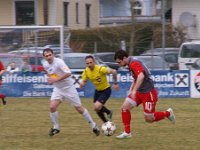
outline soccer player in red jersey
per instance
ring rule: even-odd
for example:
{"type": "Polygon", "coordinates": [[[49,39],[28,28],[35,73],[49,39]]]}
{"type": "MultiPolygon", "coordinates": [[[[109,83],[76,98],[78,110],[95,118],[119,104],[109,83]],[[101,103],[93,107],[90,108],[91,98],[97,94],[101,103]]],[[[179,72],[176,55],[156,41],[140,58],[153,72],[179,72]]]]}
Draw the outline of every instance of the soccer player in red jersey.
{"type": "Polygon", "coordinates": [[[129,93],[122,105],[122,113],[121,111],[123,126],[124,124],[124,132],[117,136],[118,139],[128,138],[132,137],[130,128],[131,116],[130,110],[135,107],[139,106],[141,104],[143,105],[145,121],[149,123],[162,120],[162,119],[167,118],[174,124],[175,122],[175,117],[172,108],[169,108],[165,111],[161,111],[159,112],[155,110],[156,104],[158,100],[157,92],[154,86],[154,84],[151,78],[149,77],[151,76],[150,72],[143,62],[142,64],[140,60],[133,58],[135,57],[128,56],[127,52],[126,52],[122,50],[117,50],[114,57],[115,60],[120,66],[124,66],[128,65],[128,67],[134,79],[134,81],[131,86],[129,90],[129,93]]]}
{"type": "MultiPolygon", "coordinates": [[[[4,66],[2,62],[0,60],[0,87],[2,84],[2,76],[5,71],[6,71],[4,66]]],[[[0,97],[2,100],[3,105],[6,105],[5,96],[4,94],[0,94],[0,97]]]]}

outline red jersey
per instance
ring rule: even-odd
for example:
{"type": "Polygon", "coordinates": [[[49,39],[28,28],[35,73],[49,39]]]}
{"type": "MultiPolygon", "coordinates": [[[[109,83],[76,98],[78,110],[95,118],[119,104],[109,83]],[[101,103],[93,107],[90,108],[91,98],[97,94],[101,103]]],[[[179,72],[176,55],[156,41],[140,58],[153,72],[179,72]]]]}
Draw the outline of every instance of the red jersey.
{"type": "Polygon", "coordinates": [[[151,74],[147,67],[146,66],[143,62],[135,58],[130,56],[129,58],[128,56],[128,63],[129,69],[132,74],[132,75],[136,82],[138,75],[142,72],[143,72],[145,77],[144,78],[143,82],[139,88],[138,91],[142,93],[146,93],[152,91],[150,90],[154,89],[154,84],[151,78],[150,79],[151,74]]]}
{"type": "MultiPolygon", "coordinates": [[[[0,71],[3,70],[5,70],[3,63],[0,61],[0,71]]],[[[2,83],[2,76],[0,76],[0,86],[2,83]]]]}
{"type": "Polygon", "coordinates": [[[3,63],[0,61],[0,71],[3,70],[5,70],[3,63]]]}

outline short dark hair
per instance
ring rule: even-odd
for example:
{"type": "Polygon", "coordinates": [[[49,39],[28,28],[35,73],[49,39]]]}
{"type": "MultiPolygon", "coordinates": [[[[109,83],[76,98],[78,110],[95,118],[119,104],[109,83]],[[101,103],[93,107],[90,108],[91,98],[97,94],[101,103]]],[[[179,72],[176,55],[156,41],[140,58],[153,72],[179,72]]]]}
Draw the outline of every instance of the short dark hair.
{"type": "Polygon", "coordinates": [[[114,59],[116,60],[117,59],[123,60],[124,57],[128,57],[128,53],[126,51],[122,50],[117,50],[115,53],[114,59]]]}
{"type": "Polygon", "coordinates": [[[90,58],[94,60],[95,60],[93,56],[91,55],[89,55],[85,57],[85,60],[90,58]]]}
{"type": "Polygon", "coordinates": [[[54,54],[53,50],[49,48],[45,48],[43,51],[43,55],[44,57],[44,53],[47,52],[52,52],[50,53],[54,54]]]}

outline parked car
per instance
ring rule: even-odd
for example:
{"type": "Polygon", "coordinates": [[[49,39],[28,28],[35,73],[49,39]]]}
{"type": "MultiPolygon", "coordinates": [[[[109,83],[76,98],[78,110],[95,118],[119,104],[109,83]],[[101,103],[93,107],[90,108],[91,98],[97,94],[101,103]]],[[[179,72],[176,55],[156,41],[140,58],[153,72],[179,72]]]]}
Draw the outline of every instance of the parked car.
{"type": "Polygon", "coordinates": [[[195,70],[200,69],[200,41],[192,41],[190,42],[186,42],[182,43],[178,57],[179,69],[182,70],[195,70]]]}
{"type": "Polygon", "coordinates": [[[179,52],[179,48],[172,47],[168,47],[166,48],[162,49],[164,48],[160,48],[150,49],[144,52],[143,55],[145,53],[150,54],[159,53],[165,51],[165,53],[172,52],[179,52]]]}
{"type": "MultiPolygon", "coordinates": [[[[52,45],[47,45],[43,47],[46,48],[51,48],[54,52],[54,54],[60,54],[61,49],[59,44],[56,44],[52,45]]],[[[66,46],[64,46],[64,53],[69,53],[74,51],[70,48],[71,47],[66,46]]]]}
{"type": "MultiPolygon", "coordinates": [[[[54,54],[60,54],[60,47],[56,45],[47,45],[43,47],[26,47],[16,50],[8,52],[22,55],[20,54],[42,54],[44,49],[47,48],[51,48],[54,52],[54,54]]],[[[67,53],[72,52],[72,49],[68,47],[64,47],[64,53],[67,53]]]]}
{"type": "Polygon", "coordinates": [[[24,48],[12,51],[8,52],[9,53],[17,54],[21,55],[36,54],[42,54],[43,52],[44,47],[27,47],[25,48],[24,48]]]}
{"type": "Polygon", "coordinates": [[[167,62],[163,60],[163,58],[159,56],[150,55],[146,56],[148,55],[142,55],[138,56],[135,56],[133,57],[143,62],[149,69],[150,70],[164,70],[162,69],[166,70],[170,70],[170,68],[167,62]]]}
{"type": "Polygon", "coordinates": [[[164,49],[159,48],[151,50],[150,50],[140,55],[145,56],[143,55],[149,56],[153,55],[154,56],[161,56],[168,64],[171,70],[178,70],[179,68],[178,64],[178,60],[179,48],[166,48],[164,52],[162,50],[164,49]]]}
{"type": "Polygon", "coordinates": [[[115,62],[114,58],[115,52],[98,52],[100,53],[95,53],[94,56],[99,59],[99,61],[103,63],[104,65],[105,63],[108,67],[121,71],[128,70],[124,68],[119,66],[119,64],[115,62]]]}
{"type": "MultiPolygon", "coordinates": [[[[64,54],[63,58],[65,62],[69,67],[73,73],[82,73],[82,72],[85,68],[86,67],[85,62],[85,57],[89,55],[90,55],[94,56],[94,57],[96,61],[96,64],[106,66],[106,65],[99,61],[99,59],[95,57],[93,54],[87,53],[67,53],[69,54],[64,54]]],[[[56,57],[60,57],[60,55],[56,55],[56,57]]]]}

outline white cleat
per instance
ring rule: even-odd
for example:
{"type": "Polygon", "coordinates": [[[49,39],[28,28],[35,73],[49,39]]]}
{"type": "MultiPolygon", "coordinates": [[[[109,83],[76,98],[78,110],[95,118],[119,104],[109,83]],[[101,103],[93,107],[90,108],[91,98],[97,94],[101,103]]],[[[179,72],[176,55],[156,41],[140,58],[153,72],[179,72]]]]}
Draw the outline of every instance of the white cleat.
{"type": "Polygon", "coordinates": [[[168,118],[171,122],[173,124],[175,124],[175,119],[176,121],[175,116],[173,112],[173,109],[172,108],[168,108],[167,110],[170,114],[168,118]]]}
{"type": "Polygon", "coordinates": [[[121,139],[131,138],[132,136],[132,134],[130,133],[122,132],[120,135],[116,136],[116,138],[121,139]]]}

